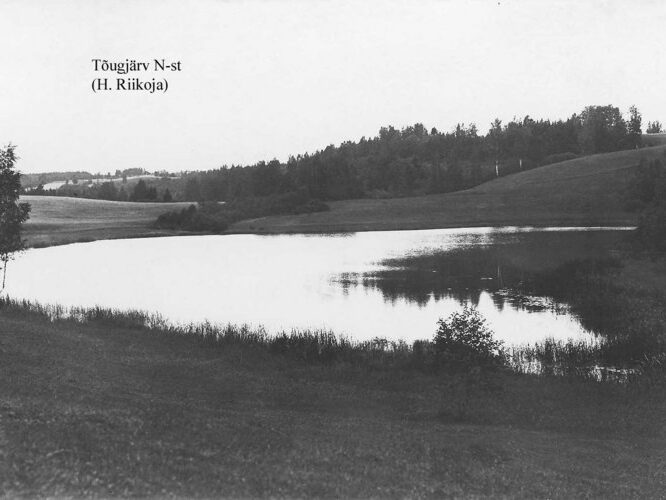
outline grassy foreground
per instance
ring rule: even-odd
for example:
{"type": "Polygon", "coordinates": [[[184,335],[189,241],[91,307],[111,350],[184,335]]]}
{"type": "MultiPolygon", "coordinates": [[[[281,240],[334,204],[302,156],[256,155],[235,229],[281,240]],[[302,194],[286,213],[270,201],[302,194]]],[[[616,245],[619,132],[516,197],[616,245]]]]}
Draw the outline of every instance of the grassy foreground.
{"type": "Polygon", "coordinates": [[[51,320],[39,312],[5,306],[0,309],[0,476],[1,491],[7,496],[74,496],[299,497],[550,497],[659,498],[666,487],[665,386],[652,383],[600,383],[578,379],[498,374],[489,390],[470,389],[451,376],[373,363],[320,363],[278,353],[238,337],[214,345],[195,335],[173,335],[156,322],[153,329],[137,326],[131,315],[88,314],[83,321],[51,320]]]}

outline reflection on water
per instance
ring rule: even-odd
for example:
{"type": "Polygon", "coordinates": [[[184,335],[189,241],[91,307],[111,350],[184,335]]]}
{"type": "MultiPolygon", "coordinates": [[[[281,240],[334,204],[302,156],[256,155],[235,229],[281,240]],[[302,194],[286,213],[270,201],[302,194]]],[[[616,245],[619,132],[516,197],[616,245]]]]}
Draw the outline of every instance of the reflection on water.
{"type": "Polygon", "coordinates": [[[543,297],[524,297],[513,290],[532,272],[556,267],[567,260],[598,255],[623,236],[617,231],[534,230],[473,228],[441,230],[376,232],[335,235],[233,235],[104,241],[27,251],[9,266],[8,289],[10,296],[66,305],[94,306],[156,311],[176,322],[203,321],[261,324],[271,331],[296,328],[324,328],[359,339],[381,337],[410,340],[433,337],[437,320],[469,303],[477,306],[499,337],[514,344],[552,337],[559,339],[591,337],[565,307],[543,297]]]}
{"type": "Polygon", "coordinates": [[[365,273],[344,273],[337,280],[343,288],[359,286],[379,291],[387,302],[393,303],[400,297],[421,306],[426,306],[430,300],[440,301],[448,298],[478,307],[482,292],[489,293],[497,309],[502,310],[505,306],[534,312],[546,309],[564,311],[566,307],[545,297],[527,296],[519,292],[535,274],[552,270],[569,261],[604,256],[618,240],[618,232],[499,232],[491,233],[491,239],[482,239],[475,235],[454,248],[417,250],[401,257],[384,259],[381,263],[382,268],[365,273]]]}

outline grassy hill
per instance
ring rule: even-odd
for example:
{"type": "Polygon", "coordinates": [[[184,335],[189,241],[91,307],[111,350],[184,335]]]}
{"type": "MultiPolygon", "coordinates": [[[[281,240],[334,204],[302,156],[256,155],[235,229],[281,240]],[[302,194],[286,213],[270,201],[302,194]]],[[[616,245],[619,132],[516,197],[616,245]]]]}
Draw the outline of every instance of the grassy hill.
{"type": "Polygon", "coordinates": [[[623,208],[624,193],[631,181],[632,173],[642,157],[652,159],[666,154],[666,145],[654,147],[595,155],[550,165],[496,179],[468,190],[452,193],[394,199],[372,199],[348,200],[329,203],[331,210],[327,212],[290,216],[276,216],[238,222],[231,229],[236,232],[264,232],[268,233],[408,229],[495,225],[634,225],[638,214],[626,212],[623,208]]]}
{"type": "Polygon", "coordinates": [[[166,211],[187,206],[190,203],[153,203],[119,202],[73,198],[67,198],[43,196],[22,196],[20,201],[30,203],[32,208],[30,220],[25,224],[25,236],[30,246],[45,246],[82,241],[105,239],[140,237],[169,234],[173,233],[151,229],[150,226],[158,216],[166,211]]]}
{"type": "Polygon", "coordinates": [[[662,145],[666,144],[666,133],[659,133],[657,134],[643,134],[642,139],[644,146],[653,146],[662,145]]]}

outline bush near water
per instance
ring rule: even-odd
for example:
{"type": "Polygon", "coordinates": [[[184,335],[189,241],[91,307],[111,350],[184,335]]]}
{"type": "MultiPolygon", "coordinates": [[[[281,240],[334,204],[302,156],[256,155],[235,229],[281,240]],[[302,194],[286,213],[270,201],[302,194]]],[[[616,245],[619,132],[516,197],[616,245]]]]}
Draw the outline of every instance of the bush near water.
{"type": "Polygon", "coordinates": [[[233,223],[240,220],[256,218],[271,215],[299,214],[325,211],[329,210],[328,205],[316,199],[309,198],[304,190],[265,197],[256,197],[242,198],[224,204],[213,202],[202,202],[177,211],[171,211],[160,215],[155,223],[155,227],[162,229],[196,231],[223,232],[233,223]]]}

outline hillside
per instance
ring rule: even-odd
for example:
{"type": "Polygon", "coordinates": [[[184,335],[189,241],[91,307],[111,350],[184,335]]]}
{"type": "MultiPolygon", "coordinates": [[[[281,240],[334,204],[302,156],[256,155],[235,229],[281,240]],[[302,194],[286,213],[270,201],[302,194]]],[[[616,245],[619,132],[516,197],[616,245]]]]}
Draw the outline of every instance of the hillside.
{"type": "Polygon", "coordinates": [[[125,202],[42,196],[22,196],[21,201],[30,203],[32,208],[30,220],[25,224],[25,236],[30,246],[45,246],[83,241],[150,236],[172,234],[164,231],[153,230],[150,226],[162,212],[190,205],[187,203],[147,203],[125,202]]]}
{"type": "MultiPolygon", "coordinates": [[[[654,147],[595,155],[545,166],[500,178],[464,191],[426,196],[385,199],[361,199],[330,202],[331,211],[289,216],[274,216],[238,222],[228,232],[237,233],[276,233],[414,229],[498,225],[635,225],[638,216],[623,209],[624,193],[631,182],[632,174],[642,157],[652,159],[666,154],[666,145],[654,147]]],[[[140,203],[39,196],[25,196],[21,198],[32,205],[31,219],[26,225],[25,235],[30,246],[44,246],[91,240],[169,235],[176,233],[150,228],[157,216],[167,211],[183,207],[190,203],[140,203]]]]}
{"type": "Polygon", "coordinates": [[[666,144],[666,133],[656,133],[654,134],[643,134],[642,141],[645,146],[654,146],[666,144]]]}
{"type": "Polygon", "coordinates": [[[652,159],[666,155],[666,145],[647,148],[593,155],[537,168],[490,181],[468,190],[451,193],[393,199],[372,199],[348,200],[330,203],[331,210],[327,212],[290,216],[276,216],[238,222],[232,228],[232,232],[264,232],[268,233],[407,229],[499,225],[634,225],[638,214],[626,212],[623,208],[624,193],[631,181],[632,174],[642,157],[652,159]]]}

